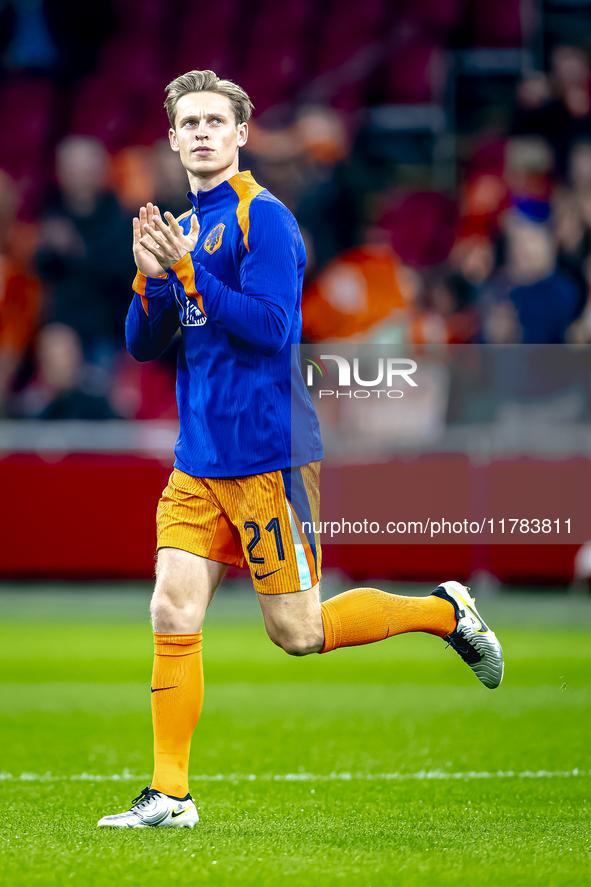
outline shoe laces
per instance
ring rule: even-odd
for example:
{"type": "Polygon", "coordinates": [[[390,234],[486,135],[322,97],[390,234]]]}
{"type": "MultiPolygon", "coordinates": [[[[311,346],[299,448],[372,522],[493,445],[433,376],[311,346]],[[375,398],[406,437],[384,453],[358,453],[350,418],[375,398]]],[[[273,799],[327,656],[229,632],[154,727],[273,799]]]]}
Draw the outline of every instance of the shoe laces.
{"type": "Polygon", "coordinates": [[[469,638],[465,636],[462,628],[457,628],[454,632],[455,637],[451,634],[446,636],[447,644],[445,649],[451,646],[459,655],[463,657],[468,652],[466,648],[462,646],[458,639],[461,639],[467,647],[472,647],[472,645],[469,638]]]}
{"type": "Polygon", "coordinates": [[[470,667],[471,667],[482,659],[482,655],[478,648],[470,637],[466,635],[462,628],[458,628],[451,634],[446,636],[447,646],[451,646],[470,667]]]}
{"type": "Polygon", "coordinates": [[[132,800],[132,808],[137,807],[142,810],[148,803],[151,800],[157,795],[157,792],[149,787],[145,787],[141,792],[139,796],[132,800]]]}

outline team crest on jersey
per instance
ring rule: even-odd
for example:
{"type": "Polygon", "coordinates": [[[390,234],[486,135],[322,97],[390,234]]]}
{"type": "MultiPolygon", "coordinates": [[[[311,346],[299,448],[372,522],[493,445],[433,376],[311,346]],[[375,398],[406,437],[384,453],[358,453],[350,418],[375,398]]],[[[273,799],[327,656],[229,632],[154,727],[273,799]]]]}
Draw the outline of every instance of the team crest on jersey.
{"type": "Polygon", "coordinates": [[[224,224],[220,222],[209,234],[204,243],[205,250],[211,255],[221,246],[223,233],[225,228],[224,224]]]}
{"type": "Polygon", "coordinates": [[[175,285],[174,290],[175,299],[179,308],[180,322],[182,326],[189,327],[203,326],[207,322],[207,317],[200,309],[196,300],[190,299],[183,293],[180,295],[175,285]]]}

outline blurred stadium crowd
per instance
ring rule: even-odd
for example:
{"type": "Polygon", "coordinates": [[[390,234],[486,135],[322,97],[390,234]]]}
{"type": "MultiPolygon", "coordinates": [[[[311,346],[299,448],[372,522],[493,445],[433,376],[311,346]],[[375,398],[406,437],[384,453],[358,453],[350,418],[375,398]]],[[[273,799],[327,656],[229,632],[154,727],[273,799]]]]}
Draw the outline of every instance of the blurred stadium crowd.
{"type": "Polygon", "coordinates": [[[124,350],[124,325],[134,271],[131,249],[131,217],[148,199],[177,214],[188,209],[186,174],[168,144],[163,88],[170,79],[192,68],[209,68],[240,83],[250,93],[256,108],[248,146],[240,163],[293,210],[303,231],[309,256],[303,305],[305,340],[389,343],[591,343],[591,63],[591,3],[580,2],[561,18],[562,0],[260,0],[222,0],[205,6],[180,0],[98,0],[88,5],[56,0],[4,0],[0,12],[0,417],[174,419],[175,342],[159,361],[139,366],[124,350]]]}

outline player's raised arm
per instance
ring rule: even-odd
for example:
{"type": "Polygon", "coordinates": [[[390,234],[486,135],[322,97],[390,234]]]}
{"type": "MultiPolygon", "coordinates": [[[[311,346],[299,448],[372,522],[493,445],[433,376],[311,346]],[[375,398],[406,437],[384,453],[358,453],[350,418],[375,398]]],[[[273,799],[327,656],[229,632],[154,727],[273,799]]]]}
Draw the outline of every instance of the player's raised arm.
{"type": "Polygon", "coordinates": [[[169,268],[182,284],[187,295],[196,297],[205,314],[225,330],[249,343],[268,355],[275,355],[285,346],[299,299],[298,278],[298,267],[305,262],[305,251],[297,224],[291,213],[278,202],[252,203],[250,210],[250,226],[248,239],[240,263],[241,292],[235,291],[221,282],[188,254],[169,268]]]}
{"type": "Polygon", "coordinates": [[[156,358],[169,344],[179,325],[178,311],[169,286],[168,276],[154,252],[142,245],[142,226],[152,229],[160,215],[158,208],[149,202],[145,207],[140,208],[138,216],[133,221],[133,252],[138,270],[133,286],[135,294],[127,316],[125,330],[127,349],[137,360],[144,361],[156,358]]]}
{"type": "Polygon", "coordinates": [[[163,221],[159,212],[158,207],[154,206],[151,215],[146,222],[140,224],[141,236],[138,242],[139,248],[148,253],[152,259],[158,264],[160,274],[193,250],[197,242],[199,231],[199,227],[196,215],[191,215],[189,232],[185,234],[178,222],[170,212],[165,213],[168,224],[163,221]]]}
{"type": "Polygon", "coordinates": [[[158,277],[164,274],[162,266],[153,250],[148,249],[141,240],[146,226],[153,227],[155,215],[153,203],[148,203],[140,208],[138,216],[133,218],[133,253],[135,262],[139,272],[143,274],[147,277],[158,277]]]}

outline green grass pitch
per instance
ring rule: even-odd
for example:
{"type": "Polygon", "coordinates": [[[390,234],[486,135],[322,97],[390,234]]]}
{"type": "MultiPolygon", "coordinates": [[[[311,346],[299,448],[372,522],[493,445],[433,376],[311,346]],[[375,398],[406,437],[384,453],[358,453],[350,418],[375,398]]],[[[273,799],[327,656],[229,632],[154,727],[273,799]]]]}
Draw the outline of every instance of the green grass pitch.
{"type": "Polygon", "coordinates": [[[455,653],[436,638],[409,634],[372,646],[299,659],[288,657],[266,640],[254,593],[220,591],[204,626],[205,706],[193,743],[190,786],[202,820],[195,829],[97,830],[99,816],[122,810],[148,781],[151,765],[150,697],[151,637],[147,616],[148,587],[118,586],[74,589],[2,587],[0,602],[0,885],[105,885],[178,883],[211,885],[395,887],[470,884],[518,887],[591,884],[591,600],[554,596],[503,595],[480,600],[481,611],[502,639],[507,663],[505,681],[497,691],[484,689],[455,653]]]}

